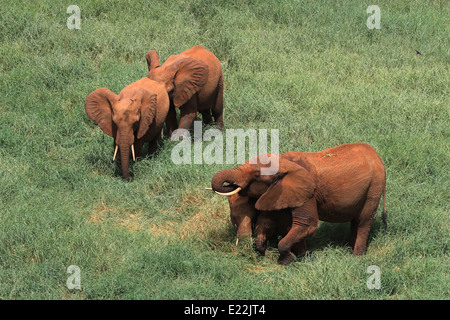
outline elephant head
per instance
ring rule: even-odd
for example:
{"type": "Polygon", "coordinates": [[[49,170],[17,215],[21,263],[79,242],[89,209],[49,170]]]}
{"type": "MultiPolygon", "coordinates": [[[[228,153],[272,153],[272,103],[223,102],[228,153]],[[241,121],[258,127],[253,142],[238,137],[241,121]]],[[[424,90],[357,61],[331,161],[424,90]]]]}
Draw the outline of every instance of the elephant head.
{"type": "MultiPolygon", "coordinates": [[[[219,171],[214,176],[211,183],[212,188],[216,193],[229,197],[238,194],[239,196],[257,199],[254,205],[255,209],[261,211],[272,211],[300,207],[309,199],[313,197],[315,190],[315,183],[309,172],[303,167],[298,164],[288,160],[282,156],[268,155],[260,155],[238,167],[219,171]],[[268,175],[265,169],[273,166],[273,161],[277,162],[276,171],[274,170],[268,175]]],[[[251,225],[247,224],[241,232],[251,234],[251,225]]]]}
{"type": "Polygon", "coordinates": [[[155,114],[157,98],[156,94],[144,88],[134,89],[125,89],[118,95],[106,88],[98,88],[87,96],[85,102],[85,110],[88,116],[108,135],[114,138],[114,144],[115,148],[113,160],[115,159],[118,149],[120,150],[122,170],[122,176],[124,180],[129,181],[129,152],[130,148],[135,159],[134,148],[135,140],[143,138],[155,118],[155,114]]]}
{"type": "Polygon", "coordinates": [[[204,86],[208,79],[209,73],[209,66],[204,62],[197,59],[181,55],[171,55],[161,66],[160,64],[157,52],[154,50],[150,50],[146,57],[149,71],[148,78],[159,82],[163,84],[171,99],[175,107],[179,108],[183,105],[196,93],[204,86]]]}

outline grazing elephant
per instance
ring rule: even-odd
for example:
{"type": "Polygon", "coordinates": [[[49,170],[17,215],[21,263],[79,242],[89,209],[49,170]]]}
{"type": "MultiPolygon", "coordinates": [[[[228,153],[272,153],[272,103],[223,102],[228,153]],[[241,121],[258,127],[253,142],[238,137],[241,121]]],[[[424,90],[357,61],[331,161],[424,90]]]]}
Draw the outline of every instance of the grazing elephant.
{"type": "MultiPolygon", "coordinates": [[[[292,227],[278,245],[280,256],[278,260],[279,264],[289,264],[293,259],[290,253],[293,246],[302,241],[317,230],[319,220],[330,222],[344,222],[351,221],[351,243],[354,256],[365,253],[369,231],[382,194],[383,196],[383,221],[385,225],[385,199],[386,181],[385,168],[381,159],[373,147],[362,142],[342,145],[317,152],[290,152],[280,155],[260,155],[238,167],[219,171],[214,176],[211,183],[213,190],[222,195],[230,196],[237,195],[244,198],[233,200],[243,202],[247,199],[255,198],[254,209],[261,211],[272,211],[288,209],[292,216],[292,227]],[[262,170],[275,164],[278,169],[268,174],[262,174],[262,170]]],[[[246,224],[247,230],[240,230],[251,235],[251,225],[246,224]]],[[[253,202],[249,201],[247,206],[253,206],[253,202]]],[[[242,202],[239,207],[245,207],[242,202]]]]}
{"type": "Polygon", "coordinates": [[[167,93],[164,88],[157,82],[147,78],[143,78],[127,86],[117,95],[106,88],[100,88],[95,90],[86,97],[85,104],[85,110],[88,116],[108,135],[114,138],[114,160],[119,149],[122,168],[122,176],[125,181],[129,181],[129,155],[130,145],[134,161],[136,155],[140,156],[142,152],[143,144],[149,141],[149,155],[156,150],[157,140],[161,133],[163,125],[169,109],[169,98],[167,93]]]}
{"type": "Polygon", "coordinates": [[[189,129],[196,117],[198,111],[202,113],[204,124],[211,123],[213,117],[219,128],[223,130],[223,75],[220,62],[214,54],[199,45],[197,45],[177,55],[171,55],[161,66],[160,64],[157,52],[154,50],[149,51],[146,57],[149,71],[148,78],[156,81],[162,84],[166,89],[171,99],[171,104],[166,122],[169,134],[172,135],[173,131],[177,129],[189,129]],[[180,122],[177,126],[176,111],[175,108],[180,108],[180,122]]]}

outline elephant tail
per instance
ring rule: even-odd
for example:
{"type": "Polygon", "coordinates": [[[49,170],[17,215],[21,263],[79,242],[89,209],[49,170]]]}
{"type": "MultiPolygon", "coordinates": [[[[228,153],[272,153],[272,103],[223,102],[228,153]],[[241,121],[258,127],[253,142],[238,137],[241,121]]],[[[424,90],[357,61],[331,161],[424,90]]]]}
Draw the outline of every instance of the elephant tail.
{"type": "Polygon", "coordinates": [[[384,227],[386,233],[387,230],[387,218],[386,205],[385,207],[386,201],[386,185],[385,183],[383,190],[383,207],[382,220],[384,227]]]}

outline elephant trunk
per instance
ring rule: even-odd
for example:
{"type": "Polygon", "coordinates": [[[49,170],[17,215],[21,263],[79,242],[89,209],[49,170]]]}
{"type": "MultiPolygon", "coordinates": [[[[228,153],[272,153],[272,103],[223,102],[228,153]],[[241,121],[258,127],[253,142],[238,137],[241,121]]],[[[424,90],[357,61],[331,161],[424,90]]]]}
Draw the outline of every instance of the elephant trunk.
{"type": "Polygon", "coordinates": [[[255,245],[256,249],[261,255],[265,255],[265,252],[267,247],[266,245],[267,239],[264,233],[258,233],[255,240],[255,245]]]}
{"type": "Polygon", "coordinates": [[[232,169],[225,169],[218,172],[214,175],[211,182],[211,186],[213,190],[219,193],[226,195],[232,195],[232,193],[238,189],[241,190],[234,184],[238,179],[238,173],[235,167],[232,169]]]}
{"type": "Polygon", "coordinates": [[[119,145],[121,161],[122,171],[122,177],[125,181],[129,182],[129,145],[127,144],[121,144],[119,145]]]}
{"type": "Polygon", "coordinates": [[[255,226],[255,235],[256,233],[255,241],[255,245],[256,249],[261,255],[265,255],[265,252],[267,247],[266,245],[268,237],[268,233],[270,232],[270,228],[267,224],[267,217],[265,212],[261,212],[258,217],[258,220],[255,226]]]}

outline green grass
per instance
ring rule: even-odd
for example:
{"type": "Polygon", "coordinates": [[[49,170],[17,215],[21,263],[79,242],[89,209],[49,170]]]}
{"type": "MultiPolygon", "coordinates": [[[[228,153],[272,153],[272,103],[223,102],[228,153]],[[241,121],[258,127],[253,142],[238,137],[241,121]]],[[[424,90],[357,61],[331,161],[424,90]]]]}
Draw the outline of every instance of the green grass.
{"type": "Polygon", "coordinates": [[[82,17],[80,31],[66,28],[66,1],[23,1],[19,7],[12,1],[0,1],[0,252],[0,299],[448,299],[450,291],[448,248],[449,242],[449,89],[450,84],[449,25],[450,7],[446,1],[413,1],[364,3],[360,1],[194,1],[77,1],[82,17]],[[263,258],[253,250],[251,241],[235,243],[235,230],[230,224],[227,200],[201,190],[208,185],[215,172],[231,165],[174,165],[170,156],[175,143],[164,139],[157,155],[132,164],[133,182],[122,183],[117,166],[112,161],[112,141],[84,113],[84,98],[97,87],[108,87],[117,93],[126,85],[147,75],[145,56],[149,49],[158,50],[161,61],[198,43],[213,51],[222,62],[225,81],[225,127],[280,129],[280,151],[316,151],[343,143],[366,142],[375,147],[386,164],[388,231],[384,234],[379,213],[372,228],[367,255],[353,258],[347,245],[349,224],[321,224],[317,233],[308,240],[309,254],[286,267],[277,265],[277,248],[270,248],[263,258]],[[381,30],[369,30],[366,26],[368,4],[378,4],[381,9],[381,30]],[[68,265],[81,267],[81,291],[66,288],[68,265]],[[367,290],[367,266],[381,267],[381,290],[367,290]]]}

